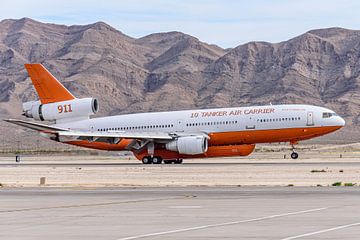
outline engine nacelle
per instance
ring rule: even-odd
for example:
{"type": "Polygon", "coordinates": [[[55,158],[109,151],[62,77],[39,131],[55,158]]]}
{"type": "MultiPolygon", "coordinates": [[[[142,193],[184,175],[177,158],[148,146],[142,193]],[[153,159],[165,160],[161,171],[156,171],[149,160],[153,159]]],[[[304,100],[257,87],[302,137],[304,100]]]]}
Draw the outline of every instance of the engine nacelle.
{"type": "Polygon", "coordinates": [[[54,103],[42,104],[38,101],[34,101],[23,103],[23,111],[24,111],[23,115],[30,118],[34,118],[35,120],[48,121],[54,121],[67,118],[73,118],[88,117],[98,112],[99,107],[98,102],[95,98],[82,98],[80,99],[76,99],[54,103]]]}
{"type": "Polygon", "coordinates": [[[167,150],[179,152],[181,154],[185,154],[192,155],[201,154],[206,152],[208,148],[208,141],[206,137],[204,136],[183,136],[185,137],[180,137],[177,139],[173,141],[166,144],[166,148],[167,150]]]}

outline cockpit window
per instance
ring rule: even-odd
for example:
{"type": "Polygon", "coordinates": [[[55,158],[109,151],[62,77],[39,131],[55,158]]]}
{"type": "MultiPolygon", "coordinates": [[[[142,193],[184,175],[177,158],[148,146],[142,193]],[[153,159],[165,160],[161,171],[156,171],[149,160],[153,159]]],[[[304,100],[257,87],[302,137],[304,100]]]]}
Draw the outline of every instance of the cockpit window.
{"type": "Polygon", "coordinates": [[[337,116],[337,114],[335,113],[328,112],[324,112],[323,114],[323,118],[329,118],[333,116],[337,116]]]}

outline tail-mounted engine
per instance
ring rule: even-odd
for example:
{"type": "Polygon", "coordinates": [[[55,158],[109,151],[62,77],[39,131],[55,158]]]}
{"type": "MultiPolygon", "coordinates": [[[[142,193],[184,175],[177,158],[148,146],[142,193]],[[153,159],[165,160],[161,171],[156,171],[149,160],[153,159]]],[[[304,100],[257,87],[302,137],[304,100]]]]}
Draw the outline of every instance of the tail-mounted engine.
{"type": "Polygon", "coordinates": [[[95,98],[83,98],[79,99],[75,99],[66,101],[43,104],[39,101],[32,101],[23,103],[23,115],[29,118],[34,118],[35,120],[48,121],[54,121],[67,118],[87,118],[92,115],[98,112],[99,107],[98,102],[95,98]]]}

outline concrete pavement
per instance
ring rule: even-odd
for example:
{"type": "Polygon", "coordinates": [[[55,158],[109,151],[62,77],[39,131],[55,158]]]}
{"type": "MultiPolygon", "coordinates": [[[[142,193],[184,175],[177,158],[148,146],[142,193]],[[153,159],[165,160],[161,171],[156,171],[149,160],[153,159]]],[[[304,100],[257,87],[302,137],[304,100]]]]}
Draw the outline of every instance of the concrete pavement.
{"type": "Polygon", "coordinates": [[[168,188],[21,188],[0,190],[0,239],[107,239],[111,240],[140,239],[357,239],[360,234],[360,189],[356,187],[200,187],[168,188]]]}

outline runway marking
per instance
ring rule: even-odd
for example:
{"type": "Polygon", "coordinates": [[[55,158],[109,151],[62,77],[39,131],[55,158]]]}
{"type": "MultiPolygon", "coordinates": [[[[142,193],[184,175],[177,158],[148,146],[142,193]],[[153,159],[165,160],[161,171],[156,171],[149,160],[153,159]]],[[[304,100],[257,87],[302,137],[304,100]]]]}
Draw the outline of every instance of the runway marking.
{"type": "Polygon", "coordinates": [[[200,206],[170,206],[167,208],[174,209],[198,209],[203,207],[200,206]]]}
{"type": "Polygon", "coordinates": [[[331,228],[321,230],[313,232],[303,234],[295,236],[284,238],[280,240],[289,240],[301,238],[315,235],[328,232],[337,230],[346,228],[355,226],[360,225],[360,222],[356,222],[358,223],[347,224],[349,225],[343,225],[331,228]]]}
{"type": "Polygon", "coordinates": [[[6,210],[0,210],[0,214],[3,213],[21,212],[26,211],[34,211],[43,210],[56,209],[60,209],[64,208],[65,209],[69,208],[90,207],[102,206],[115,205],[123,204],[138,203],[148,202],[157,201],[176,200],[189,198],[189,196],[180,196],[182,197],[177,197],[159,198],[147,199],[131,200],[127,201],[111,202],[98,203],[82,204],[69,205],[51,206],[47,207],[27,208],[20,209],[6,210]]]}
{"type": "Polygon", "coordinates": [[[204,229],[211,228],[220,227],[239,224],[244,223],[254,222],[258,221],[265,220],[282,217],[293,215],[308,213],[320,211],[328,209],[330,207],[324,207],[320,208],[305,210],[295,212],[291,212],[280,214],[273,215],[262,217],[244,220],[235,221],[222,223],[205,225],[199,226],[173,230],[160,232],[138,235],[122,238],[116,239],[119,240],[130,240],[144,238],[156,236],[165,235],[174,233],[178,233],[191,231],[204,229]]]}

